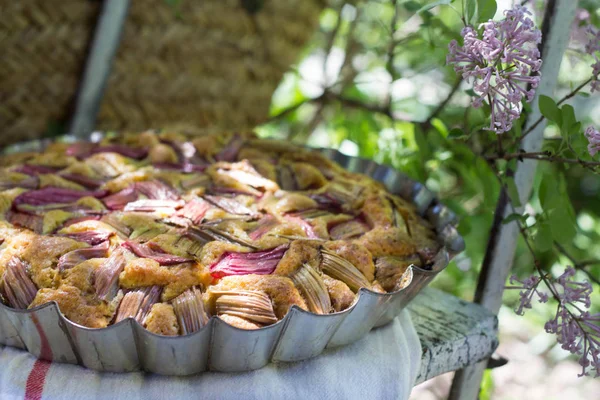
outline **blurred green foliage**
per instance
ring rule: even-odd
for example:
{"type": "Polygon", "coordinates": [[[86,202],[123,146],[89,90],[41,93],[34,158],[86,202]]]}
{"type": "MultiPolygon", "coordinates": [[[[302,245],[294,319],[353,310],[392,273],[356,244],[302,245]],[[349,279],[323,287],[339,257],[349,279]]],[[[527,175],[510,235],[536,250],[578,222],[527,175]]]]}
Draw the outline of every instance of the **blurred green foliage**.
{"type": "MultiPolygon", "coordinates": [[[[460,35],[464,19],[476,24],[495,15],[498,19],[511,2],[487,0],[425,1],[394,1],[373,0],[365,2],[339,2],[323,12],[319,31],[294,69],[287,74],[273,97],[270,122],[259,128],[260,135],[283,138],[316,146],[335,147],[348,154],[369,158],[394,167],[423,182],[461,218],[459,229],[468,246],[434,282],[435,286],[466,299],[472,300],[501,186],[490,164],[476,154],[484,153],[497,144],[496,134],[480,129],[488,125],[489,106],[476,109],[470,106],[470,85],[460,82],[452,68],[446,65],[448,43],[453,39],[463,42],[460,35]],[[446,104],[447,96],[455,89],[453,95],[446,104]]],[[[514,216],[527,225],[543,269],[559,274],[571,261],[556,251],[555,241],[575,260],[594,260],[600,258],[600,205],[598,201],[600,178],[594,172],[576,165],[553,164],[540,162],[532,198],[526,206],[526,216],[514,216]]],[[[543,149],[552,154],[590,159],[585,150],[587,144],[581,128],[592,122],[592,110],[600,110],[598,99],[584,95],[573,98],[560,107],[553,98],[543,98],[540,105],[550,121],[545,133],[547,139],[543,149]]],[[[589,77],[591,58],[581,54],[575,33],[570,49],[565,55],[559,79],[558,99],[589,77]]],[[[533,271],[533,258],[520,238],[514,268],[516,275],[530,275],[533,271]]],[[[598,23],[600,16],[594,1],[584,1],[580,3],[589,10],[592,22],[598,23]]],[[[543,1],[530,1],[537,23],[541,24],[543,1]]],[[[505,303],[512,308],[518,299],[518,291],[505,291],[505,303]]],[[[498,169],[505,172],[516,167],[518,160],[496,162],[498,169]]],[[[521,134],[518,123],[503,139],[507,142],[521,134]]],[[[600,277],[600,263],[584,267],[593,276],[600,277]]],[[[503,180],[510,194],[515,183],[504,175],[503,180]]],[[[548,308],[542,315],[551,314],[555,309],[548,308]]]]}

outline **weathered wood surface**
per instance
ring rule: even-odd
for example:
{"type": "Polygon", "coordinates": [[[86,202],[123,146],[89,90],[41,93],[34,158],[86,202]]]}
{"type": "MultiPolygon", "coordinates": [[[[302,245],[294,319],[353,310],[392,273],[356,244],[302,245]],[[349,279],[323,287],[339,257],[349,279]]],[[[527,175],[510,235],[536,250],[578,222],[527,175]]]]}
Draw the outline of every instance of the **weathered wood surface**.
{"type": "Polygon", "coordinates": [[[492,313],[482,306],[464,301],[458,298],[435,289],[427,288],[409,304],[409,311],[420,339],[423,353],[420,372],[417,378],[417,384],[446,372],[454,371],[477,362],[490,356],[498,345],[497,317],[492,313]]]}

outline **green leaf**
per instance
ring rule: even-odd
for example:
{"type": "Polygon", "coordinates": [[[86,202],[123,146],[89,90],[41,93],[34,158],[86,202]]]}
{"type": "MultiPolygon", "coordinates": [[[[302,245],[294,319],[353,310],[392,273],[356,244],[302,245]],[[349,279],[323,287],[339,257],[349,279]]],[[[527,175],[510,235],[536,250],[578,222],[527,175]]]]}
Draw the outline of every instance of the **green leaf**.
{"type": "Polygon", "coordinates": [[[465,219],[461,219],[458,228],[458,230],[461,235],[464,236],[468,235],[471,231],[472,227],[471,228],[471,224],[467,218],[463,218],[465,219]]]}
{"type": "Polygon", "coordinates": [[[432,155],[432,150],[431,150],[429,142],[425,136],[421,128],[417,124],[414,129],[414,134],[415,140],[421,154],[422,161],[424,162],[430,159],[432,155]]]}
{"type": "MultiPolygon", "coordinates": [[[[570,137],[570,145],[575,153],[581,155],[585,154],[587,152],[588,142],[587,138],[582,134],[572,134],[570,137]]],[[[578,129],[575,133],[580,132],[580,124],[578,129]]],[[[575,129],[575,126],[572,128],[575,129]]]]}
{"type": "Polygon", "coordinates": [[[552,238],[557,242],[562,243],[571,242],[576,233],[576,228],[575,221],[570,214],[567,208],[556,208],[550,215],[548,220],[552,233],[552,238]]]}
{"type": "Polygon", "coordinates": [[[543,175],[538,192],[538,197],[543,210],[547,212],[553,210],[561,205],[561,196],[557,189],[557,181],[555,176],[548,173],[543,175]]]}
{"type": "Polygon", "coordinates": [[[537,250],[543,252],[547,251],[551,249],[553,243],[552,230],[549,223],[546,221],[537,224],[537,232],[534,239],[534,243],[537,250]]]}
{"type": "Polygon", "coordinates": [[[466,137],[466,136],[463,130],[459,128],[454,128],[450,130],[447,137],[453,139],[457,139],[466,137]]]}
{"type": "Polygon", "coordinates": [[[514,207],[519,207],[521,204],[518,190],[514,180],[512,177],[508,177],[505,181],[509,197],[514,207]]]}
{"type": "Polygon", "coordinates": [[[582,124],[580,123],[582,122],[577,122],[570,127],[567,133],[569,134],[567,135],[575,135],[580,133],[582,124]]]}
{"type": "Polygon", "coordinates": [[[440,0],[436,1],[432,2],[434,3],[427,4],[419,9],[417,12],[417,13],[421,13],[425,11],[427,11],[437,6],[442,5],[447,5],[451,3],[453,1],[451,0],[440,0]]]}
{"type": "Polygon", "coordinates": [[[565,104],[561,109],[561,116],[562,120],[561,129],[562,136],[564,137],[569,134],[571,126],[572,126],[577,122],[575,114],[574,109],[571,105],[565,104]]]}
{"type": "Polygon", "coordinates": [[[478,22],[486,22],[494,17],[497,9],[497,5],[495,0],[477,0],[478,16],[478,22]]]}
{"type": "Polygon", "coordinates": [[[421,5],[418,2],[414,1],[408,1],[402,4],[407,11],[415,12],[419,11],[421,9],[421,5]]]}
{"type": "Polygon", "coordinates": [[[549,97],[544,95],[540,95],[539,101],[539,105],[540,111],[544,117],[556,123],[561,127],[561,112],[556,103],[553,99],[549,97]]]}
{"type": "Polygon", "coordinates": [[[479,400],[493,400],[493,394],[495,387],[494,379],[491,370],[487,369],[484,372],[479,395],[479,400]]]}
{"type": "Polygon", "coordinates": [[[579,92],[576,94],[582,97],[587,98],[589,98],[590,97],[590,93],[583,92],[579,92]]]}
{"type": "Polygon", "coordinates": [[[466,5],[464,19],[470,23],[475,23],[476,12],[477,4],[477,0],[466,0],[466,5]]]}

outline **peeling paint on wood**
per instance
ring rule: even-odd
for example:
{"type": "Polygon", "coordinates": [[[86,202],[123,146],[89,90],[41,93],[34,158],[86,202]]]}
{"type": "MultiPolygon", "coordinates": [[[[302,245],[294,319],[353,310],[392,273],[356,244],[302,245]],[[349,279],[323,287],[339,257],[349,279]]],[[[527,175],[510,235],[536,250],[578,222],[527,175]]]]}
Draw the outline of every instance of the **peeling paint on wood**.
{"type": "Polygon", "coordinates": [[[496,316],[482,306],[464,301],[458,298],[435,289],[428,288],[415,298],[408,308],[413,322],[420,339],[423,353],[420,372],[417,378],[417,383],[425,381],[443,373],[456,370],[475,363],[490,356],[498,345],[498,325],[496,316]]]}

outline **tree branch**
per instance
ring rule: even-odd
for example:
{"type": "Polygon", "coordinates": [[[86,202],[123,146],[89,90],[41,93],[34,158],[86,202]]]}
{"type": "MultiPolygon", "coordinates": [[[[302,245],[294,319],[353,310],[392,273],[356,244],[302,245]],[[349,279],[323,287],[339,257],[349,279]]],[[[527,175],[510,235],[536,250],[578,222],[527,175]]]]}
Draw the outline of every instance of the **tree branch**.
{"type": "MultiPolygon", "coordinates": [[[[585,86],[592,81],[591,77],[577,87],[571,92],[565,96],[559,101],[557,102],[557,106],[560,105],[567,100],[573,97],[585,86]]],[[[520,136],[519,140],[522,140],[530,133],[546,118],[542,115],[539,119],[534,122],[532,126],[531,126],[520,136]]]]}
{"type": "Polygon", "coordinates": [[[595,167],[600,166],[600,162],[585,161],[580,159],[572,159],[555,156],[548,152],[532,152],[528,153],[524,152],[519,153],[501,154],[486,156],[485,157],[486,160],[491,161],[502,159],[503,160],[509,160],[516,159],[520,161],[524,159],[529,159],[541,161],[553,162],[557,162],[569,164],[577,164],[581,165],[585,167],[595,167]]]}
{"type": "Polygon", "coordinates": [[[599,285],[600,285],[600,280],[596,277],[589,271],[585,269],[585,267],[596,264],[600,264],[600,260],[596,260],[578,261],[571,255],[567,251],[560,243],[554,242],[555,247],[559,253],[563,255],[573,264],[573,268],[577,269],[585,273],[591,281],[599,285]]]}

